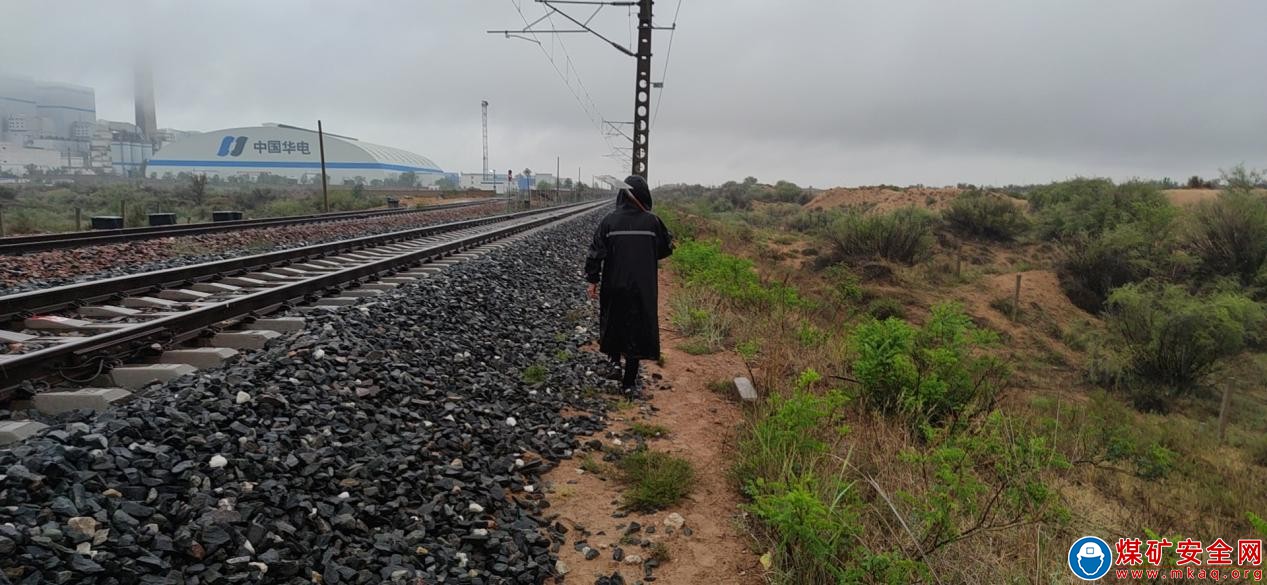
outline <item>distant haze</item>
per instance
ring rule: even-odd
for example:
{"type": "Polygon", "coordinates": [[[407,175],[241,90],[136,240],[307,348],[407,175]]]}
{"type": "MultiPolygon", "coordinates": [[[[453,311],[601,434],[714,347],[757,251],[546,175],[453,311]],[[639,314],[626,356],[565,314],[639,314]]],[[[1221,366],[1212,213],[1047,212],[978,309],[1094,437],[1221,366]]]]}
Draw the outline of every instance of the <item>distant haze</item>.
{"type": "MultiPolygon", "coordinates": [[[[683,0],[667,76],[663,77],[668,31],[657,31],[653,78],[666,81],[651,141],[651,182],[719,182],[751,175],[769,183],[782,178],[806,185],[1002,183],[1040,182],[1080,175],[1160,177],[1213,176],[1230,165],[1267,166],[1267,77],[1262,70],[1267,50],[1267,3],[1260,0],[1089,0],[1007,1],[683,0]]],[[[418,152],[454,172],[480,170],[480,100],[489,99],[492,167],[554,172],[556,155],[562,157],[564,176],[628,173],[627,166],[607,157],[608,143],[571,91],[535,44],[486,34],[484,30],[523,27],[516,2],[530,21],[544,12],[530,0],[381,0],[365,2],[295,0],[190,2],[142,0],[5,0],[0,71],[95,87],[98,117],[133,122],[132,83],[136,51],[146,51],[154,69],[158,126],[203,131],[272,121],[310,127],[320,117],[330,131],[418,152]]],[[[564,35],[563,42],[598,113],[612,120],[631,120],[634,61],[589,35],[564,35]]],[[[624,8],[606,8],[593,25],[619,42],[629,45],[631,20],[624,8]]],[[[677,0],[656,1],[657,25],[671,24],[677,0]]],[[[541,36],[542,46],[573,76],[558,42],[541,36]]]]}

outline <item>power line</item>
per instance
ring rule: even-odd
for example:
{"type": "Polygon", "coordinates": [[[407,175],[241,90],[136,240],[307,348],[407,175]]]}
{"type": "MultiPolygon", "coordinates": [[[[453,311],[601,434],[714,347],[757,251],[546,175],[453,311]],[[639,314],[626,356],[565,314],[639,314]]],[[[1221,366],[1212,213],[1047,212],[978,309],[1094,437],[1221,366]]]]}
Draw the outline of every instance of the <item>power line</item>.
{"type": "Polygon", "coordinates": [[[666,51],[666,56],[663,70],[661,76],[661,86],[660,91],[657,97],[655,110],[652,117],[650,125],[653,130],[658,116],[658,112],[662,103],[664,91],[663,85],[667,77],[673,42],[676,30],[676,24],[683,0],[678,0],[671,26],[669,41],[666,51]]]}
{"type": "MultiPolygon", "coordinates": [[[[576,69],[566,45],[561,39],[553,39],[548,53],[538,38],[538,33],[572,33],[585,31],[636,60],[632,146],[632,155],[628,158],[634,175],[648,176],[649,141],[653,106],[650,95],[663,84],[652,82],[652,31],[665,27],[656,27],[653,20],[653,0],[535,0],[547,8],[544,15],[529,23],[519,2],[511,0],[525,26],[520,30],[489,30],[490,33],[535,41],[594,124],[600,124],[595,115],[605,122],[576,69]],[[635,50],[622,45],[588,25],[604,6],[638,6],[637,43],[633,46],[632,29],[630,44],[635,50]],[[583,21],[556,6],[555,4],[597,5],[595,12],[583,21]],[[556,14],[576,25],[580,30],[560,29],[552,18],[556,14]],[[564,70],[560,70],[556,59],[555,48],[561,48],[566,59],[564,70]],[[573,87],[569,79],[570,73],[575,73],[580,91],[573,87]],[[536,25],[548,26],[550,30],[534,29],[536,25]]],[[[621,148],[615,148],[608,142],[615,156],[623,157],[621,148]]],[[[600,126],[605,141],[610,138],[609,133],[600,126]]],[[[628,14],[632,22],[632,10],[628,14]]]]}
{"type": "Polygon", "coordinates": [[[532,30],[533,26],[543,20],[548,20],[552,29],[557,29],[552,17],[555,10],[547,6],[543,16],[530,23],[523,11],[520,0],[510,0],[525,24],[524,31],[532,35],[531,41],[535,43],[554,69],[559,77],[600,134],[609,150],[616,152],[610,138],[603,130],[603,116],[584,83],[579,72],[576,68],[565,43],[556,35],[552,35],[552,44],[551,51],[547,51],[544,46],[537,38],[537,31],[532,30]],[[553,54],[555,42],[562,48],[566,60],[562,71],[553,54]],[[569,80],[569,74],[575,78],[579,93],[569,80]]]}

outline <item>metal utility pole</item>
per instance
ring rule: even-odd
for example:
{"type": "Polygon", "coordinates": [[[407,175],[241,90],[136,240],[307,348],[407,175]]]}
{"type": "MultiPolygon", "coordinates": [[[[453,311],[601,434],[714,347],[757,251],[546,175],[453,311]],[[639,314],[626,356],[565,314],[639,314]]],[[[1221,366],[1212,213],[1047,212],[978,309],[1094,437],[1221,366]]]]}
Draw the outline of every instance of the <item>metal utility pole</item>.
{"type": "Polygon", "coordinates": [[[661,84],[651,82],[652,40],[652,31],[656,29],[675,30],[676,23],[671,27],[655,27],[653,21],[653,0],[634,0],[614,1],[592,0],[535,0],[547,7],[548,13],[530,24],[525,17],[525,28],[515,30],[488,30],[489,34],[500,34],[508,38],[518,38],[541,44],[534,38],[536,34],[591,33],[621,52],[636,59],[633,135],[629,137],[632,143],[632,173],[649,179],[649,158],[651,102],[651,90],[661,84]],[[600,10],[607,6],[638,7],[638,42],[633,51],[590,28],[590,23],[600,10]],[[573,17],[555,5],[598,5],[594,13],[583,20],[573,17]],[[577,29],[555,29],[551,20],[549,29],[533,29],[536,25],[548,20],[557,13],[578,27],[577,29]]]}
{"type": "Polygon", "coordinates": [[[631,174],[641,176],[645,179],[649,178],[648,169],[649,135],[652,47],[652,10],[653,0],[639,0],[639,14],[636,77],[634,112],[634,126],[632,164],[631,174]]]}
{"type": "Polygon", "coordinates": [[[322,124],[321,120],[318,120],[319,147],[320,155],[323,202],[323,211],[329,212],[328,188],[327,184],[326,163],[324,151],[324,142],[322,124]]]}
{"type": "Polygon", "coordinates": [[[561,202],[561,157],[557,156],[556,157],[555,193],[555,205],[559,205],[561,202]]]}
{"type": "Polygon", "coordinates": [[[489,164],[488,141],[488,110],[489,102],[486,100],[482,100],[482,123],[483,155],[482,181],[487,181],[489,177],[489,164]]]}

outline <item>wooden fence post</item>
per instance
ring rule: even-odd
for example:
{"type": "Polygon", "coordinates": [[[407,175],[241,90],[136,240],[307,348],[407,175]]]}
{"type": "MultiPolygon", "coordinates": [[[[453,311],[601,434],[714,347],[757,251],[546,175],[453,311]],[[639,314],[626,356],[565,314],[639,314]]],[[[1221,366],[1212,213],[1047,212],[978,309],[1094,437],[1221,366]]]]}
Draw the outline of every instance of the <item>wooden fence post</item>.
{"type": "Polygon", "coordinates": [[[1019,302],[1021,287],[1022,275],[1018,271],[1016,278],[1014,294],[1012,306],[1012,321],[1017,321],[1019,314],[1019,302]]]}
{"type": "Polygon", "coordinates": [[[1225,384],[1220,408],[1218,426],[1218,439],[1220,444],[1224,443],[1232,389],[1229,379],[1225,384]]]}

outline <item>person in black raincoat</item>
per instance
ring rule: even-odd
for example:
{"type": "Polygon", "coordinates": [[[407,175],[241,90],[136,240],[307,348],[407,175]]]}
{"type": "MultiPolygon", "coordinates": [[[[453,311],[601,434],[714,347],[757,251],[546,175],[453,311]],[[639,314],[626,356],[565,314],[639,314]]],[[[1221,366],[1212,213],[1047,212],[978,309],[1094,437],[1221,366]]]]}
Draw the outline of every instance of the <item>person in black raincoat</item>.
{"type": "Polygon", "coordinates": [[[600,350],[611,358],[619,369],[622,355],[625,361],[621,387],[627,392],[635,392],[639,359],[659,359],[660,351],[657,305],[657,261],[672,254],[672,238],[662,221],[650,211],[653,203],[649,187],[642,177],[634,175],[625,180],[628,189],[622,189],[617,196],[617,209],[606,216],[596,230],[586,259],[585,268],[589,297],[600,299],[600,350]]]}

